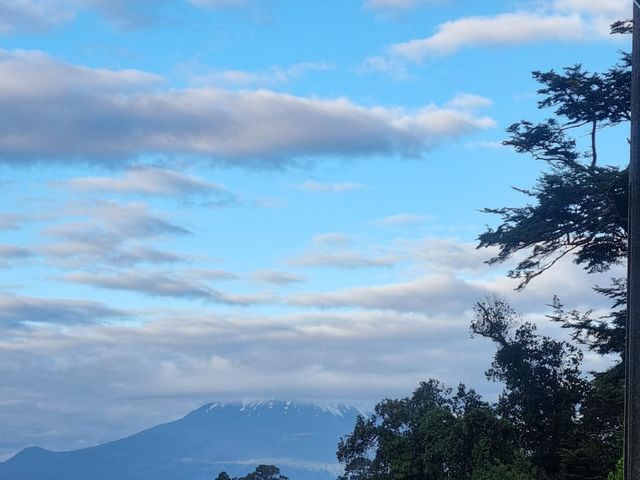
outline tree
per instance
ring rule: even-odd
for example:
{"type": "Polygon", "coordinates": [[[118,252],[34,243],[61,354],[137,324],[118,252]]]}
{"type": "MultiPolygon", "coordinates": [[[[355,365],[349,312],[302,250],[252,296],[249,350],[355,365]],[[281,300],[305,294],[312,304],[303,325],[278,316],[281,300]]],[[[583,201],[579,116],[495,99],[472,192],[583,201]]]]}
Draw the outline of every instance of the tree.
{"type": "Polygon", "coordinates": [[[225,472],[221,472],[218,476],[216,480],[289,480],[288,477],[281,475],[278,467],[271,465],[260,465],[256,467],[255,471],[243,477],[234,477],[233,479],[225,472]]]}
{"type": "Polygon", "coordinates": [[[626,204],[627,194],[627,169],[612,165],[602,165],[599,161],[596,137],[601,129],[618,125],[630,119],[630,60],[628,54],[623,54],[622,61],[603,75],[584,71],[580,65],[566,68],[561,74],[554,71],[533,73],[534,78],[543,86],[537,91],[542,97],[538,104],[540,108],[555,108],[555,117],[536,124],[525,120],[510,126],[507,131],[511,136],[504,144],[547,164],[548,171],[543,172],[533,189],[517,189],[534,201],[523,207],[488,208],[483,211],[501,216],[502,224],[495,229],[491,228],[479,236],[479,247],[498,246],[500,252],[488,262],[492,264],[503,262],[519,252],[527,254],[508,275],[520,280],[520,288],[524,288],[531,280],[553,266],[562,258],[571,254],[575,261],[590,272],[601,272],[626,258],[627,220],[626,204]],[[577,141],[568,136],[568,132],[589,125],[590,141],[587,150],[581,150],[577,141]]]}
{"type": "MultiPolygon", "coordinates": [[[[575,263],[581,265],[589,272],[603,272],[627,259],[627,204],[628,170],[619,166],[603,164],[597,150],[597,135],[602,129],[619,125],[630,120],[631,63],[629,54],[623,52],[620,62],[604,73],[585,72],[579,64],[559,72],[533,72],[534,78],[541,84],[539,108],[555,108],[555,116],[537,124],[524,120],[509,127],[507,131],[511,137],[503,143],[547,165],[532,189],[516,188],[532,202],[522,207],[485,208],[484,212],[500,216],[501,222],[497,228],[489,228],[479,236],[479,247],[499,247],[498,255],[489,260],[490,264],[501,263],[521,252],[525,256],[508,274],[520,281],[519,288],[525,288],[530,281],[553,266],[563,257],[572,256],[575,263]],[[570,132],[587,127],[590,139],[586,148],[581,148],[577,139],[569,137],[570,132]]],[[[614,300],[614,310],[610,316],[593,320],[588,311],[582,318],[574,311],[564,313],[560,307],[553,319],[574,331],[574,338],[599,353],[622,353],[624,344],[626,284],[623,279],[613,279],[611,286],[596,287],[596,291],[614,300]]],[[[620,21],[612,25],[612,33],[630,33],[630,21],[620,21]]],[[[562,306],[557,300],[555,306],[562,306]]]]}
{"type": "Polygon", "coordinates": [[[401,480],[436,480],[445,479],[470,480],[474,472],[487,469],[493,465],[512,462],[518,449],[515,430],[504,420],[498,417],[492,407],[482,400],[475,392],[460,385],[455,394],[437,381],[431,380],[420,384],[411,397],[398,400],[384,400],[376,405],[374,414],[369,417],[358,416],[353,432],[340,440],[337,453],[339,461],[345,464],[345,474],[342,480],[401,480]]]}
{"type": "Polygon", "coordinates": [[[536,335],[536,326],[521,321],[518,315],[508,303],[499,297],[491,297],[477,303],[475,307],[475,318],[471,325],[472,333],[489,339],[494,342],[497,348],[491,367],[486,374],[488,379],[504,383],[505,388],[498,400],[497,413],[514,425],[518,432],[520,443],[529,454],[532,463],[541,468],[550,478],[557,478],[565,466],[564,446],[570,443],[575,434],[578,423],[578,409],[587,390],[587,383],[581,374],[582,353],[573,345],[544,336],[536,335]]]}
{"type": "MultiPolygon", "coordinates": [[[[479,236],[479,247],[498,246],[498,253],[489,263],[501,263],[517,254],[523,254],[523,258],[508,274],[519,281],[519,290],[565,257],[571,258],[588,272],[605,272],[613,265],[626,261],[627,252],[627,198],[628,170],[616,164],[606,164],[598,150],[597,138],[602,130],[628,122],[630,118],[631,63],[629,54],[623,52],[620,62],[604,73],[589,73],[578,64],[559,72],[534,72],[533,76],[541,84],[539,108],[554,109],[554,116],[538,124],[524,120],[508,128],[509,138],[503,143],[544,163],[546,168],[531,189],[517,189],[526,196],[529,203],[522,207],[488,208],[485,212],[498,215],[502,221],[497,228],[489,228],[479,236]],[[577,133],[587,133],[588,142],[580,141],[577,133]]],[[[567,478],[601,479],[611,470],[622,451],[624,366],[620,362],[605,372],[593,372],[580,407],[580,417],[573,439],[568,440],[562,453],[567,469],[567,478]]],[[[573,340],[599,354],[619,354],[622,362],[624,358],[626,284],[623,279],[612,279],[611,285],[594,287],[597,292],[610,298],[613,304],[610,314],[595,318],[592,311],[566,310],[558,298],[554,298],[550,318],[570,330],[573,340]]],[[[631,33],[631,21],[620,21],[612,25],[612,34],[631,33]]]]}

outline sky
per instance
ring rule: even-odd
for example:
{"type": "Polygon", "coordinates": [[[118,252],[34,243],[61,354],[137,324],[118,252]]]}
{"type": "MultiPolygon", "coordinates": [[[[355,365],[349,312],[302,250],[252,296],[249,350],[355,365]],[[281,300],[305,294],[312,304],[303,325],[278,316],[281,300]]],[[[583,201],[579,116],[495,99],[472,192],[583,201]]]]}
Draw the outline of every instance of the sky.
{"type": "MultiPolygon", "coordinates": [[[[590,288],[598,280],[563,262],[518,294],[505,274],[510,265],[486,266],[495,250],[476,250],[477,236],[499,220],[481,212],[481,208],[523,205],[523,196],[510,187],[531,187],[543,165],[502,146],[507,126],[522,119],[540,120],[553,113],[539,111],[531,71],[557,69],[579,62],[592,72],[610,68],[630,39],[608,35],[608,24],[630,16],[630,0],[484,0],[29,0],[0,0],[0,460],[32,444],[58,450],[80,448],[115,439],[178,417],[207,402],[270,399],[371,404],[380,399],[407,395],[423,380],[435,377],[454,387],[461,380],[491,398],[501,387],[484,381],[494,348],[486,340],[469,338],[473,304],[489,293],[501,293],[544,333],[562,335],[545,318],[554,293],[570,308],[607,308],[590,288]]],[[[628,158],[624,129],[604,136],[600,149],[607,162],[622,165],[628,158]]],[[[587,354],[586,365],[599,369],[607,360],[587,354]]],[[[600,284],[623,270],[605,272],[600,284]]]]}

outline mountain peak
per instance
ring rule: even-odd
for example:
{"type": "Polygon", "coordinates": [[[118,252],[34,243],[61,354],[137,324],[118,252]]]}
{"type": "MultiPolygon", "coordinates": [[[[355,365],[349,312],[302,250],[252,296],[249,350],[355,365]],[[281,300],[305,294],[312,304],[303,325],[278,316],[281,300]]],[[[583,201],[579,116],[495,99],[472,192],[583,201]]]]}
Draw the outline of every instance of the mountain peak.
{"type": "Polygon", "coordinates": [[[335,453],[339,439],[352,431],[356,417],[362,410],[345,404],[274,400],[229,403],[215,402],[204,405],[180,419],[148,429],[128,437],[86,449],[57,453],[35,448],[27,449],[6,462],[0,462],[0,479],[29,480],[45,478],[49,480],[111,480],[115,478],[122,480],[202,480],[214,477],[223,470],[232,475],[240,475],[260,464],[278,465],[286,476],[308,480],[331,480],[340,474],[342,467],[337,463],[335,453]]]}
{"type": "Polygon", "coordinates": [[[314,411],[318,413],[327,413],[332,415],[341,417],[346,414],[352,416],[354,412],[366,415],[370,410],[363,406],[359,405],[351,405],[344,403],[318,402],[269,399],[267,400],[232,402],[228,403],[224,402],[215,402],[207,404],[199,409],[208,412],[224,409],[236,409],[241,412],[245,412],[249,414],[253,412],[264,412],[268,411],[277,412],[284,414],[314,411]]]}

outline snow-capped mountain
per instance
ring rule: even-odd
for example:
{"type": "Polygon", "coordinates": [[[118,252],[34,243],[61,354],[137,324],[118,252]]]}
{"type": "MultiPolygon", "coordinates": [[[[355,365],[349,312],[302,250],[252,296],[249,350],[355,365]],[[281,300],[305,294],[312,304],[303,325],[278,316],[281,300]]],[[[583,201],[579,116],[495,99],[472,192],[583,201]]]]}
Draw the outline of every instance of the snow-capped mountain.
{"type": "Polygon", "coordinates": [[[63,452],[54,452],[34,447],[25,449],[12,458],[0,464],[0,480],[212,480],[223,470],[233,475],[246,474],[259,464],[274,464],[293,480],[334,480],[340,471],[335,455],[338,439],[352,430],[356,416],[360,412],[357,408],[343,405],[322,405],[277,401],[265,401],[256,403],[208,404],[175,421],[157,426],[126,438],[85,449],[63,452]]]}

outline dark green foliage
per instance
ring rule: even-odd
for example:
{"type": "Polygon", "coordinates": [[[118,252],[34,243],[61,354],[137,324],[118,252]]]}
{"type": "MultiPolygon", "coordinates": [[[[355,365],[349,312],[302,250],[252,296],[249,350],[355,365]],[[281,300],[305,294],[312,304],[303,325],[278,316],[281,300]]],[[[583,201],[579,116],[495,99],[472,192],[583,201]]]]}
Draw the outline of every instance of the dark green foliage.
{"type": "MultiPolygon", "coordinates": [[[[526,256],[508,274],[513,278],[520,279],[520,289],[567,255],[572,254],[575,262],[582,265],[590,272],[601,272],[626,258],[626,186],[627,172],[617,167],[607,166],[586,166],[578,160],[567,158],[560,160],[548,160],[550,171],[542,173],[535,187],[529,190],[520,189],[524,194],[533,199],[535,203],[520,207],[484,209],[484,211],[502,216],[502,224],[495,229],[490,228],[479,236],[480,247],[498,246],[500,250],[497,256],[489,260],[490,264],[501,263],[519,252],[526,252],[526,256]]],[[[520,124],[511,128],[514,135],[525,137],[517,142],[547,142],[544,138],[530,139],[533,135],[544,137],[562,135],[548,131],[551,126],[533,126],[526,124],[520,124]]],[[[571,152],[561,152],[565,147],[556,145],[554,156],[570,156],[571,152]]],[[[556,138],[552,142],[564,141],[556,138]]]]}
{"type": "MultiPolygon", "coordinates": [[[[475,305],[476,317],[471,326],[472,333],[491,339],[498,348],[486,377],[501,382],[506,386],[495,407],[484,403],[478,395],[461,386],[455,395],[434,380],[421,384],[412,397],[399,400],[386,400],[377,405],[375,414],[368,418],[359,417],[352,434],[342,439],[338,449],[338,459],[346,465],[346,480],[424,479],[428,480],[551,479],[592,478],[567,474],[568,469],[583,468],[576,460],[585,460],[584,455],[570,456],[566,449],[575,443],[582,425],[579,409],[590,391],[589,384],[580,373],[581,353],[574,345],[538,335],[533,325],[521,322],[516,312],[504,301],[498,298],[490,298],[475,305]]],[[[597,416],[598,408],[593,406],[592,415],[597,416]]],[[[602,418],[590,419],[595,424],[602,418]]],[[[593,446],[585,443],[584,448],[593,446]]]]}
{"type": "Polygon", "coordinates": [[[557,477],[564,468],[563,448],[571,439],[577,425],[578,408],[587,390],[587,383],[580,373],[582,354],[575,346],[537,334],[534,324],[520,322],[517,315],[505,301],[499,298],[489,298],[475,305],[476,318],[471,325],[472,333],[491,339],[496,344],[497,350],[487,375],[488,379],[501,382],[506,386],[498,401],[497,413],[517,428],[521,445],[531,454],[531,461],[553,478],[557,477]]]}
{"type": "Polygon", "coordinates": [[[486,469],[494,464],[512,462],[517,448],[515,430],[506,422],[497,416],[493,408],[481,400],[473,390],[467,390],[461,385],[455,394],[434,379],[421,384],[411,397],[398,400],[384,400],[377,405],[374,414],[367,418],[359,417],[352,433],[340,440],[337,454],[339,461],[345,464],[344,480],[418,479],[423,480],[458,479],[470,479],[475,471],[486,469]]]}
{"type": "Polygon", "coordinates": [[[617,463],[615,471],[611,472],[607,478],[607,480],[624,480],[624,462],[622,459],[617,463]]]}
{"type": "Polygon", "coordinates": [[[479,247],[499,246],[499,254],[488,263],[500,263],[512,257],[515,253],[526,252],[526,257],[510,272],[510,276],[519,279],[521,288],[570,253],[575,262],[582,265],[590,272],[601,272],[626,258],[627,220],[627,170],[619,167],[598,164],[597,134],[600,129],[620,124],[630,119],[630,58],[624,53],[622,61],[604,74],[585,72],[579,64],[565,69],[561,72],[533,72],[534,78],[543,85],[537,92],[543,97],[539,102],[540,108],[554,108],[556,116],[538,124],[523,120],[507,128],[510,138],[503,143],[546,163],[548,169],[540,177],[533,189],[518,189],[532,201],[523,207],[487,208],[485,212],[500,215],[502,222],[496,229],[490,228],[479,236],[479,247]],[[587,151],[581,151],[576,140],[568,136],[569,130],[587,128],[590,139],[587,151]]]}
{"type": "Polygon", "coordinates": [[[581,417],[574,434],[573,441],[565,446],[563,454],[565,461],[568,479],[588,479],[599,480],[606,477],[607,473],[612,470],[622,451],[623,441],[624,393],[624,369],[621,363],[602,373],[594,373],[594,377],[590,383],[580,409],[581,417]]]}
{"type": "Polygon", "coordinates": [[[504,389],[495,405],[489,405],[474,392],[461,385],[455,393],[435,380],[422,383],[410,398],[380,401],[371,417],[358,417],[353,432],[340,440],[337,457],[345,466],[345,480],[603,480],[614,467],[621,450],[622,433],[621,428],[623,370],[618,366],[587,381],[580,371],[582,354],[574,345],[538,334],[534,325],[523,321],[508,303],[496,296],[477,303],[471,329],[473,334],[488,338],[496,344],[496,352],[486,378],[504,383],[504,389]]]}
{"type": "Polygon", "coordinates": [[[614,22],[611,26],[611,34],[631,34],[633,29],[633,21],[630,19],[624,20],[614,22]]]}
{"type": "Polygon", "coordinates": [[[225,472],[221,472],[218,476],[216,480],[289,480],[288,477],[281,475],[279,468],[272,465],[259,465],[255,470],[255,471],[243,477],[234,477],[233,479],[225,472]]]}
{"type": "Polygon", "coordinates": [[[563,305],[558,297],[554,297],[552,304],[554,311],[548,318],[555,322],[560,323],[562,327],[572,330],[572,338],[577,342],[602,355],[613,354],[623,355],[625,342],[626,306],[626,279],[613,279],[610,287],[594,287],[597,292],[613,300],[612,311],[603,317],[593,318],[593,311],[581,312],[577,310],[565,311],[563,305]]]}
{"type": "Polygon", "coordinates": [[[527,458],[521,454],[516,454],[512,463],[506,464],[502,464],[492,465],[484,469],[478,471],[472,476],[471,480],[544,480],[545,476],[535,468],[527,458]]]}

